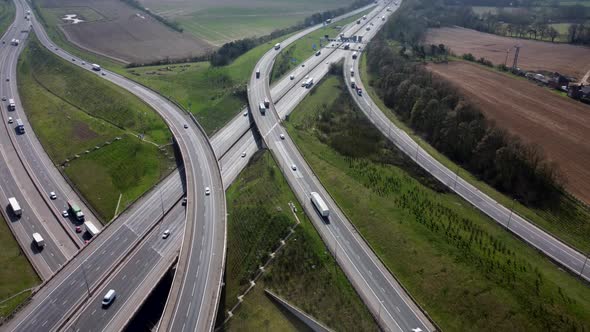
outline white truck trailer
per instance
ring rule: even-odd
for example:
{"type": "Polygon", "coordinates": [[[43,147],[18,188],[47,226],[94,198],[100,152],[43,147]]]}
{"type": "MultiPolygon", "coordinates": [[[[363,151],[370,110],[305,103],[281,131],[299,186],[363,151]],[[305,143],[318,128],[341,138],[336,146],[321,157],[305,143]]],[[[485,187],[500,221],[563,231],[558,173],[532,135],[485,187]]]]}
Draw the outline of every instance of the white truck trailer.
{"type": "Polygon", "coordinates": [[[279,50],[281,46],[281,45],[282,44],[279,43],[275,44],[274,48],[275,50],[279,50]]]}
{"type": "Polygon", "coordinates": [[[92,70],[97,71],[101,71],[101,66],[97,64],[91,64],[92,70]]]}
{"type": "Polygon", "coordinates": [[[11,98],[11,99],[8,100],[8,110],[10,111],[14,111],[16,108],[15,100],[11,98]]]}
{"type": "Polygon", "coordinates": [[[33,236],[33,240],[38,248],[42,248],[46,245],[45,244],[43,237],[38,233],[33,233],[32,236],[33,236]]]}
{"type": "Polygon", "coordinates": [[[327,205],[322,198],[317,192],[311,192],[311,200],[315,207],[318,211],[322,217],[327,218],[329,215],[330,211],[327,205]]]}
{"type": "Polygon", "coordinates": [[[15,197],[10,197],[9,200],[9,204],[13,212],[16,216],[21,216],[22,214],[22,210],[18,202],[15,197]]]}
{"type": "Polygon", "coordinates": [[[101,232],[100,231],[91,221],[85,221],[84,224],[87,232],[92,236],[94,236],[101,232]]]}

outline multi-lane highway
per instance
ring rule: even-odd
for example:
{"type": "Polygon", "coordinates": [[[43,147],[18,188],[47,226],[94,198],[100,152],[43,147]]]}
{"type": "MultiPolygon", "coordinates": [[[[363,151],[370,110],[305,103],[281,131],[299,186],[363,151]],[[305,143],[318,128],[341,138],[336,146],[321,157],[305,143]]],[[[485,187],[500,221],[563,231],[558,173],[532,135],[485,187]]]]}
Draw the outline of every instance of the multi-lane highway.
{"type": "MultiPolygon", "coordinates": [[[[250,109],[262,138],[275,156],[287,180],[325,242],[332,252],[341,267],[382,328],[389,330],[404,331],[419,329],[423,331],[434,330],[434,327],[425,315],[406,293],[360,236],[317,179],[288,135],[281,127],[278,112],[272,100],[269,85],[269,78],[277,51],[271,50],[261,58],[256,67],[260,70],[260,78],[253,72],[250,81],[248,93],[250,109]],[[310,192],[318,192],[329,206],[330,214],[327,219],[322,218],[315,209],[310,201],[310,192]],[[269,110],[263,114],[258,109],[258,104],[266,99],[271,100],[269,110]]],[[[369,14],[368,19],[357,27],[353,27],[349,34],[364,34],[365,28],[371,22],[375,25],[372,29],[377,29],[379,23],[373,18],[388,14],[382,5],[369,14]]],[[[319,66],[328,66],[326,62],[319,62],[319,66]]],[[[282,45],[288,45],[291,40],[286,40],[282,45]]]]}
{"type": "MultiPolygon", "coordinates": [[[[505,227],[523,240],[585,280],[590,281],[590,268],[588,268],[586,258],[582,253],[567,245],[507,208],[501,205],[486,194],[479,190],[439,162],[413,140],[406,132],[394,125],[374,102],[368,94],[358,96],[351,87],[350,74],[345,71],[345,80],[353,97],[359,107],[376,127],[393,143],[424,169],[449,188],[462,197],[499,224],[505,227]]],[[[359,61],[353,61],[352,58],[347,58],[345,68],[355,67],[355,73],[359,73],[359,61]]],[[[355,82],[365,90],[358,76],[355,82]]]]}
{"type": "MultiPolygon", "coordinates": [[[[170,102],[148,89],[111,72],[102,71],[102,77],[132,92],[159,112],[170,127],[181,151],[185,167],[186,179],[185,185],[188,201],[186,213],[186,223],[181,261],[188,268],[179,268],[176,276],[181,280],[183,285],[196,286],[202,299],[193,301],[192,297],[182,305],[192,305],[194,313],[192,317],[201,317],[202,321],[210,322],[214,320],[223,269],[225,246],[225,202],[224,191],[216,158],[205,134],[191,118],[170,102]],[[205,187],[210,187],[210,195],[205,195],[205,187]],[[210,308],[214,308],[212,314],[210,308]]],[[[80,280],[95,279],[88,281],[91,287],[102,281],[99,277],[104,274],[99,273],[87,278],[85,272],[88,267],[76,257],[77,262],[68,264],[68,268],[73,269],[71,273],[64,273],[57,279],[58,286],[51,289],[44,298],[40,292],[33,300],[39,299],[40,303],[32,307],[31,313],[23,312],[22,319],[13,328],[27,330],[27,325],[38,320],[34,318],[29,320],[31,314],[41,319],[46,318],[45,326],[56,327],[63,323],[60,318],[72,307],[65,299],[61,305],[46,305],[56,303],[56,294],[59,290],[74,294],[62,281],[68,280],[73,285],[79,284],[80,280]]],[[[142,220],[136,220],[131,217],[130,221],[118,223],[116,228],[125,233],[126,228],[131,232],[120,235],[129,237],[117,245],[122,248],[115,257],[101,258],[101,251],[92,251],[92,260],[108,260],[100,263],[106,270],[98,269],[99,272],[107,272],[123,257],[122,253],[129,253],[131,248],[147,229],[142,220]],[[134,222],[138,224],[137,230],[132,228],[134,222]]],[[[75,64],[91,71],[90,65],[83,64],[81,60],[52,45],[40,24],[33,17],[31,22],[41,43],[56,54],[68,61],[75,58],[75,64]]],[[[104,245],[104,250],[116,247],[120,237],[102,235],[97,238],[107,240],[97,242],[97,246],[104,245]]],[[[17,17],[23,17],[23,3],[17,0],[17,17]]],[[[153,217],[148,219],[155,222],[160,218],[153,217]]],[[[76,299],[69,299],[75,302],[81,302],[76,299]]]]}
{"type": "Polygon", "coordinates": [[[65,209],[63,206],[66,199],[78,199],[71,189],[65,182],[44,152],[34,134],[29,129],[27,120],[23,115],[21,103],[17,92],[16,65],[20,52],[23,48],[22,44],[17,46],[11,44],[12,38],[23,40],[28,37],[29,23],[25,20],[22,6],[16,5],[16,18],[2,38],[3,42],[0,46],[0,71],[2,78],[0,85],[0,93],[6,100],[1,102],[1,118],[3,123],[0,127],[0,201],[3,205],[3,214],[19,243],[42,279],[48,279],[72,257],[83,243],[81,238],[74,233],[75,224],[61,216],[60,211],[65,209]],[[14,215],[8,204],[8,197],[16,197],[23,212],[20,218],[14,215]],[[36,232],[41,234],[46,244],[42,251],[32,243],[32,235],[36,232]],[[24,134],[18,134],[15,128],[16,122],[19,118],[24,122],[26,130],[24,134]],[[16,110],[8,110],[8,99],[15,99],[16,110]],[[51,191],[57,192],[57,200],[51,200],[48,196],[51,191]],[[14,120],[9,123],[9,116],[14,120]]]}
{"type": "MultiPolygon", "coordinates": [[[[167,250],[150,271],[143,270],[138,274],[138,278],[134,280],[127,279],[124,274],[116,272],[123,270],[129,260],[125,261],[118,265],[118,260],[134,252],[134,247],[138,246],[144,235],[140,234],[127,239],[126,243],[120,245],[119,250],[126,254],[107,260],[102,260],[94,263],[97,269],[105,272],[99,278],[90,280],[89,288],[98,295],[108,285],[101,282],[102,276],[108,276],[111,271],[116,270],[109,278],[109,283],[127,280],[128,287],[137,290],[129,296],[140,299],[135,301],[120,301],[121,310],[112,310],[105,314],[104,319],[112,317],[108,323],[108,327],[123,326],[129,317],[124,317],[123,312],[133,312],[142,299],[141,292],[147,293],[153,286],[153,282],[166,272],[163,266],[178,254],[173,251],[167,250]],[[139,276],[144,276],[143,280],[139,276]]],[[[255,139],[255,133],[250,128],[251,124],[249,116],[243,116],[241,113],[212,139],[212,143],[222,168],[223,183],[226,188],[246,165],[250,156],[258,149],[255,139]],[[245,151],[248,155],[242,159],[241,155],[245,151]]],[[[125,213],[99,238],[101,241],[90,245],[95,247],[104,241],[107,248],[114,239],[106,235],[112,232],[119,232],[120,227],[127,230],[132,222],[134,229],[139,227],[151,228],[164,212],[169,210],[168,202],[177,201],[182,194],[181,177],[177,171],[155,188],[152,193],[139,201],[131,210],[125,213]],[[132,211],[142,211],[141,217],[132,211]],[[140,219],[134,222],[130,217],[140,219]],[[158,204],[158,196],[162,204],[158,204]]],[[[57,289],[69,284],[60,282],[65,274],[76,277],[76,271],[79,267],[80,261],[87,261],[87,257],[83,255],[74,259],[69,265],[67,270],[62,272],[56,280],[46,285],[33,299],[33,304],[40,304],[45,297],[61,297],[62,294],[57,289]]],[[[86,301],[86,290],[82,288],[67,289],[72,298],[81,298],[81,302],[67,302],[55,311],[59,315],[66,317],[72,316],[74,308],[86,301]]],[[[38,315],[37,311],[43,312],[47,309],[42,305],[31,305],[21,312],[13,322],[38,315]]],[[[369,8],[365,7],[333,20],[336,21],[354,15],[369,8]]],[[[83,315],[68,320],[75,326],[83,320],[83,315]]],[[[289,80],[285,77],[278,86],[285,86],[289,84],[289,80]]],[[[272,96],[277,96],[286,92],[275,89],[272,96]]],[[[52,51],[59,51],[52,47],[52,51]]],[[[308,32],[315,30],[310,28],[308,32]]],[[[307,66],[312,63],[306,62],[307,66]]]]}

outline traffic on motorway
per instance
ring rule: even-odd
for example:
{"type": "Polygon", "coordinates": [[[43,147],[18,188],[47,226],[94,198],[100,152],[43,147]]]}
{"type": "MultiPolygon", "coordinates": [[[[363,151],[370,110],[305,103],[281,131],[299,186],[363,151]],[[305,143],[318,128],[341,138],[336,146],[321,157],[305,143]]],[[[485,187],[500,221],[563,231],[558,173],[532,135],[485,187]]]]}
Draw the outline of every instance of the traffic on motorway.
{"type": "MultiPolygon", "coordinates": [[[[25,1],[16,2],[17,18],[2,40],[11,40],[0,49],[0,67],[7,76],[0,86],[5,126],[0,129],[1,140],[12,144],[0,148],[0,194],[6,206],[3,213],[13,232],[38,272],[46,281],[30,302],[8,325],[10,331],[30,331],[40,324],[49,330],[122,330],[157,283],[172,266],[177,266],[174,280],[158,330],[213,330],[223,279],[226,239],[225,191],[247,164],[250,157],[264,145],[271,150],[288,182],[329,249],[383,330],[434,331],[434,325],[360,236],[316,177],[287,133],[282,129],[281,122],[328,72],[330,65],[345,58],[344,75],[350,91],[360,108],[382,132],[426,170],[495,220],[569,269],[590,281],[590,269],[584,272],[584,256],[500,205],[471,186],[435,160],[406,134],[387,119],[364,91],[358,75],[358,58],[366,43],[374,36],[398,5],[393,2],[379,2],[373,11],[347,26],[339,37],[282,78],[270,88],[269,79],[276,55],[293,42],[318,28],[314,26],[278,43],[262,56],[251,76],[248,91],[249,106],[209,140],[195,119],[162,96],[134,82],[54,47],[43,28],[31,14],[25,1]],[[16,90],[16,64],[28,32],[34,29],[43,45],[59,56],[102,77],[135,94],[159,112],[170,127],[182,154],[184,165],[104,229],[51,162],[35,136],[30,134],[30,127],[16,90]]],[[[362,8],[342,17],[347,17],[367,8],[362,8]]]]}

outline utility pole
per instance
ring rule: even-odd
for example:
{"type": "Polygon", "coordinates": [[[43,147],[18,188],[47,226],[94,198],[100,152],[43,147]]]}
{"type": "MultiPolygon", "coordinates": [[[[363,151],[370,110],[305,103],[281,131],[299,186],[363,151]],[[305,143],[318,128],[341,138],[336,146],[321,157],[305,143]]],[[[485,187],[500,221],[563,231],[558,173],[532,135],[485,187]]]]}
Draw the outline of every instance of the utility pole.
{"type": "Polygon", "coordinates": [[[507,65],[507,61],[509,53],[511,49],[509,48],[507,49],[506,50],[506,55],[504,64],[505,68],[507,65]]]}
{"type": "Polygon", "coordinates": [[[513,63],[512,68],[513,71],[516,70],[518,62],[518,58],[520,49],[520,45],[515,45],[514,48],[516,49],[513,63]]]}

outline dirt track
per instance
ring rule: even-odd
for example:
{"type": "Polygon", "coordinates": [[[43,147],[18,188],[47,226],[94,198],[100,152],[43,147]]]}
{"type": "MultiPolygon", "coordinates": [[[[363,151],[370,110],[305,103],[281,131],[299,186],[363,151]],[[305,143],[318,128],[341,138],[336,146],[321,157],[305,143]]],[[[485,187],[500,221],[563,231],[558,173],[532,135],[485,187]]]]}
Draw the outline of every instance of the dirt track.
{"type": "Polygon", "coordinates": [[[505,62],[507,49],[511,49],[507,63],[510,67],[513,62],[515,45],[521,45],[518,61],[518,66],[526,70],[541,70],[560,73],[580,79],[590,70],[590,47],[545,42],[505,37],[484,33],[469,29],[461,28],[442,28],[438,29],[430,29],[426,37],[426,42],[430,44],[437,44],[442,43],[448,46],[458,56],[470,52],[478,58],[484,57],[497,65],[505,62]]]}
{"type": "Polygon", "coordinates": [[[430,65],[426,67],[447,79],[462,90],[469,99],[479,106],[488,118],[493,120],[500,126],[519,136],[525,141],[539,144],[550,159],[558,163],[567,180],[566,188],[580,199],[590,204],[590,106],[562,97],[532,83],[489,70],[477,65],[463,62],[452,62],[448,64],[430,65]]]}

